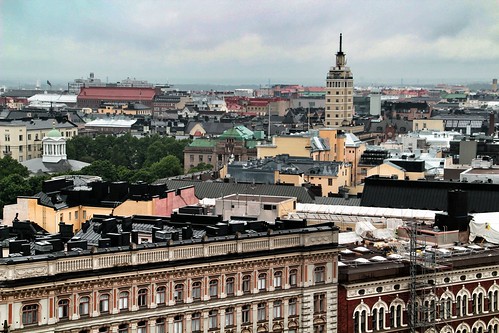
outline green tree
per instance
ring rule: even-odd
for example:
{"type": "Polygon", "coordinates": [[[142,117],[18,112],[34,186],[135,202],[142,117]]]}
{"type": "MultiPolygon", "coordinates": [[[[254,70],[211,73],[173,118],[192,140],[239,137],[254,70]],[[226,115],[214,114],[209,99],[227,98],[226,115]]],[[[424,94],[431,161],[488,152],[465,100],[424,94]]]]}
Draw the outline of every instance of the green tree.
{"type": "Polygon", "coordinates": [[[0,159],[0,180],[10,175],[16,174],[22,177],[28,177],[29,173],[28,169],[18,162],[7,155],[3,158],[0,159]]]}
{"type": "Polygon", "coordinates": [[[192,168],[191,167],[187,173],[193,173],[203,171],[211,170],[213,169],[213,165],[202,162],[201,161],[198,165],[192,168]]]}
{"type": "Polygon", "coordinates": [[[143,181],[141,182],[151,183],[155,180],[157,179],[150,171],[149,169],[145,168],[143,168],[134,173],[132,177],[131,177],[129,181],[133,183],[134,182],[143,181]]]}
{"type": "Polygon", "coordinates": [[[152,164],[150,168],[151,174],[157,179],[174,176],[182,174],[182,167],[177,157],[170,155],[163,158],[158,162],[152,164]]]}
{"type": "Polygon", "coordinates": [[[26,195],[30,192],[31,188],[29,183],[25,178],[18,174],[12,174],[5,177],[0,180],[0,206],[1,208],[0,213],[4,212],[3,211],[3,206],[8,204],[12,204],[16,202],[18,196],[26,195]]]}
{"type": "Polygon", "coordinates": [[[98,160],[85,167],[78,173],[88,175],[93,175],[102,177],[103,180],[108,181],[115,181],[119,180],[117,170],[114,164],[107,160],[98,160]]]}

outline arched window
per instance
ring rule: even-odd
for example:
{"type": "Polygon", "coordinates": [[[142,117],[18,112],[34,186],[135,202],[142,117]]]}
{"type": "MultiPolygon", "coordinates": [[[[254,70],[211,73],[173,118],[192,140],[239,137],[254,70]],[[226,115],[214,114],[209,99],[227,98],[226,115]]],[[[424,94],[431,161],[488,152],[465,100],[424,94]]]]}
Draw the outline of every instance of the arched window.
{"type": "Polygon", "coordinates": [[[129,306],[129,292],[127,291],[121,291],[119,294],[118,305],[120,310],[128,310],[129,306]]]}
{"type": "Polygon", "coordinates": [[[495,312],[499,310],[498,304],[499,298],[499,287],[498,285],[494,283],[489,289],[488,293],[489,299],[488,298],[489,306],[489,311],[495,312]]]}
{"type": "Polygon", "coordinates": [[[472,310],[474,314],[479,314],[483,313],[484,309],[484,301],[486,293],[485,289],[483,287],[479,286],[474,289],[472,296],[472,310]]]}
{"type": "Polygon", "coordinates": [[[208,323],[209,329],[214,329],[218,328],[218,311],[216,310],[210,310],[208,316],[208,323]]]}
{"type": "Polygon", "coordinates": [[[447,325],[441,329],[440,332],[441,333],[454,333],[454,331],[452,327],[448,325],[447,325]]]}
{"type": "Polygon", "coordinates": [[[379,330],[383,330],[385,327],[385,318],[388,307],[386,303],[380,300],[374,304],[372,310],[372,329],[376,331],[379,330]]]}
{"type": "Polygon", "coordinates": [[[266,310],[266,303],[259,303],[257,306],[257,320],[260,321],[264,321],[267,319],[266,310]]]}
{"type": "Polygon", "coordinates": [[[459,324],[455,331],[455,333],[470,333],[471,331],[469,325],[465,323],[460,323],[462,324],[459,324]]]}
{"type": "Polygon", "coordinates": [[[245,293],[249,293],[251,290],[251,276],[249,275],[244,275],[242,279],[242,291],[245,293]]]}
{"type": "Polygon", "coordinates": [[[469,291],[463,288],[458,293],[456,297],[456,308],[457,316],[464,316],[468,314],[468,305],[470,296],[469,291]]]}
{"type": "Polygon", "coordinates": [[[177,284],[175,285],[174,294],[174,300],[178,303],[183,302],[184,298],[184,285],[182,284],[177,284]]]}
{"type": "Polygon", "coordinates": [[[250,323],[251,319],[251,306],[249,305],[243,305],[241,311],[241,320],[243,324],[247,324],[250,323]]]}
{"type": "Polygon", "coordinates": [[[282,286],[282,271],[275,271],[274,274],[273,284],[274,288],[281,288],[282,286]]]}
{"type": "Polygon", "coordinates": [[[182,315],[178,315],[174,317],[173,326],[173,333],[183,333],[183,321],[184,317],[182,315]]]}
{"type": "Polygon", "coordinates": [[[486,323],[481,320],[477,320],[479,321],[475,321],[471,329],[472,333],[485,333],[486,331],[486,323]]]}
{"type": "Polygon", "coordinates": [[[292,287],[297,286],[297,283],[298,273],[297,269],[291,269],[289,272],[289,285],[292,287]]]}
{"type": "Polygon", "coordinates": [[[258,276],[258,289],[260,290],[264,290],[266,289],[267,281],[267,274],[265,273],[260,273],[258,276]]]}
{"type": "Polygon", "coordinates": [[[194,282],[192,285],[192,298],[195,300],[199,300],[201,297],[201,282],[194,282]]]}
{"type": "Polygon", "coordinates": [[[109,312],[109,298],[110,298],[109,294],[101,294],[99,298],[99,309],[100,313],[105,313],[109,312]]]}
{"type": "Polygon", "coordinates": [[[164,286],[160,286],[156,288],[156,304],[161,305],[162,305],[166,304],[166,287],[164,286]]]}
{"type": "Polygon", "coordinates": [[[209,296],[213,298],[216,297],[218,297],[218,280],[216,279],[211,279],[209,283],[209,296]]]}
{"type": "Polygon", "coordinates": [[[369,308],[366,304],[362,303],[358,305],[354,311],[354,333],[363,333],[367,332],[368,326],[367,322],[367,318],[369,314],[369,308]]]}
{"type": "Polygon", "coordinates": [[[147,288],[143,288],[138,290],[137,301],[139,307],[146,307],[148,303],[148,290],[147,288]]]}
{"type": "Polygon", "coordinates": [[[225,325],[226,327],[230,327],[234,325],[234,308],[232,307],[230,307],[225,309],[225,325]]]}
{"type": "Polygon", "coordinates": [[[405,307],[405,304],[401,299],[397,298],[390,304],[390,327],[393,328],[397,328],[402,326],[403,320],[403,311],[405,307]]]}
{"type": "Polygon", "coordinates": [[[226,280],[225,291],[227,296],[228,295],[234,295],[234,281],[235,281],[233,277],[228,277],[226,280]]]}
{"type": "Polygon", "coordinates": [[[314,268],[314,279],[315,283],[324,283],[325,281],[325,267],[323,266],[319,266],[314,268]]]}
{"type": "Polygon", "coordinates": [[[65,319],[69,318],[69,300],[67,299],[62,299],[58,301],[58,318],[61,319],[65,319]]]}
{"type": "Polygon", "coordinates": [[[118,326],[118,333],[128,333],[129,331],[129,329],[128,324],[122,324],[118,326]]]}
{"type": "Polygon", "coordinates": [[[489,321],[488,326],[488,333],[499,333],[499,320],[497,318],[493,318],[489,321]]]}
{"type": "Polygon", "coordinates": [[[282,310],[282,301],[278,300],[277,300],[273,302],[273,318],[276,319],[281,318],[283,317],[282,310]]]}
{"type": "Polygon", "coordinates": [[[201,330],[201,314],[200,312],[196,312],[191,315],[191,328],[192,332],[200,332],[201,330]]]}
{"type": "Polygon", "coordinates": [[[137,333],[147,333],[147,322],[145,321],[139,321],[137,324],[137,333]]]}
{"type": "Polygon", "coordinates": [[[83,296],[85,297],[80,297],[79,304],[79,315],[81,316],[85,316],[89,315],[90,303],[90,298],[87,296],[83,296]]]}
{"type": "Polygon", "coordinates": [[[435,321],[436,317],[436,310],[437,312],[436,305],[436,296],[434,295],[429,295],[424,301],[424,307],[423,309],[424,313],[423,317],[423,321],[427,322],[430,321],[430,322],[435,321]]]}
{"type": "Polygon", "coordinates": [[[24,305],[22,309],[22,324],[25,325],[37,324],[38,322],[38,317],[39,305],[37,304],[27,304],[29,305],[24,305]]]}
{"type": "Polygon", "coordinates": [[[452,305],[454,298],[452,293],[448,290],[442,294],[440,298],[440,319],[450,319],[452,315],[452,305]]]}
{"type": "Polygon", "coordinates": [[[293,316],[297,316],[298,314],[297,307],[297,298],[290,298],[288,301],[288,316],[292,317],[293,316]]]}

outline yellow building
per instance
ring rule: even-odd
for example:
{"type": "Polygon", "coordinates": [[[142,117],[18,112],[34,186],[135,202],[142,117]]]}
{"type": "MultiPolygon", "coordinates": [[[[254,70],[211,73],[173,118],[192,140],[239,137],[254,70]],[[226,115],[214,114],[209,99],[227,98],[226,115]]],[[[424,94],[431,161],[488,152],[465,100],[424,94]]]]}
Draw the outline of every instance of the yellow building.
{"type": "Polygon", "coordinates": [[[31,119],[29,120],[20,120],[4,121],[0,122],[0,159],[9,154],[15,160],[21,162],[32,159],[42,157],[42,140],[54,128],[60,131],[63,137],[67,139],[74,137],[78,134],[78,129],[76,125],[68,121],[62,122],[58,122],[54,119],[31,119]]]}
{"type": "Polygon", "coordinates": [[[260,145],[256,145],[257,153],[257,158],[260,159],[267,157],[274,157],[278,155],[287,154],[291,156],[304,157],[311,157],[310,144],[310,136],[302,136],[294,135],[292,136],[276,136],[272,137],[272,144],[260,145]]]}
{"type": "Polygon", "coordinates": [[[30,197],[22,196],[17,198],[17,204],[3,206],[3,214],[5,223],[10,225],[16,216],[20,220],[27,220],[35,222],[49,232],[54,233],[58,232],[60,222],[73,225],[75,230],[79,230],[84,222],[96,215],[118,214],[123,216],[134,215],[150,215],[169,216],[174,209],[188,205],[197,204],[199,201],[195,195],[193,185],[175,190],[166,190],[166,186],[157,185],[151,186],[144,184],[141,195],[132,195],[131,193],[135,184],[129,185],[124,182],[110,184],[98,181],[99,177],[87,176],[63,176],[55,177],[50,181],[44,183],[44,191],[30,197]],[[85,181],[87,185],[81,186],[74,186],[75,178],[78,183],[85,181]],[[113,201],[108,198],[120,196],[122,197],[113,201]],[[45,185],[51,182],[56,185],[45,185]]]}
{"type": "Polygon", "coordinates": [[[401,180],[416,180],[425,178],[424,171],[424,166],[422,170],[417,170],[412,168],[408,169],[396,164],[395,165],[396,161],[386,161],[382,164],[374,167],[368,170],[366,176],[369,177],[375,175],[382,177],[390,177],[401,180]]]}
{"type": "Polygon", "coordinates": [[[430,130],[442,132],[445,131],[445,124],[443,119],[414,119],[413,122],[413,131],[424,130],[430,130]]]}

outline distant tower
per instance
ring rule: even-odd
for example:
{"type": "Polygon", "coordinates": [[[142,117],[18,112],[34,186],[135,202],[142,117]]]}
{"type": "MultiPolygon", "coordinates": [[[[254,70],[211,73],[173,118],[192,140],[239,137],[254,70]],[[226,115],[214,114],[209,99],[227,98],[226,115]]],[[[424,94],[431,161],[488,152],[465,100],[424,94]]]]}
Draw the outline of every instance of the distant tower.
{"type": "Polygon", "coordinates": [[[497,87],[498,79],[496,78],[492,80],[492,86],[491,88],[492,92],[497,92],[497,87]]]}
{"type": "Polygon", "coordinates": [[[42,162],[45,163],[57,163],[61,161],[67,159],[66,150],[66,140],[59,131],[55,127],[54,123],[54,128],[50,131],[47,134],[42,140],[43,149],[42,162]]]}
{"type": "Polygon", "coordinates": [[[346,57],[342,50],[342,34],[340,34],[339,50],[336,54],[336,65],[331,67],[328,73],[326,82],[325,123],[325,127],[337,127],[346,126],[351,125],[354,111],[353,102],[353,76],[349,67],[346,66],[346,57]]]}

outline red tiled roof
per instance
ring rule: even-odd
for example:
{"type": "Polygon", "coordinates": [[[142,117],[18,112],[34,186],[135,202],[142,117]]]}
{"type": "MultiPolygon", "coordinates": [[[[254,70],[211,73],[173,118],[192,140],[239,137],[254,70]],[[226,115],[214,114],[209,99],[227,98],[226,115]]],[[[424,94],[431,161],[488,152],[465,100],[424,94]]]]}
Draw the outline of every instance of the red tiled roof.
{"type": "Polygon", "coordinates": [[[86,88],[82,88],[79,95],[78,94],[78,99],[117,99],[124,100],[128,99],[133,100],[151,100],[155,97],[156,92],[154,88],[119,87],[90,87],[86,88]]]}

